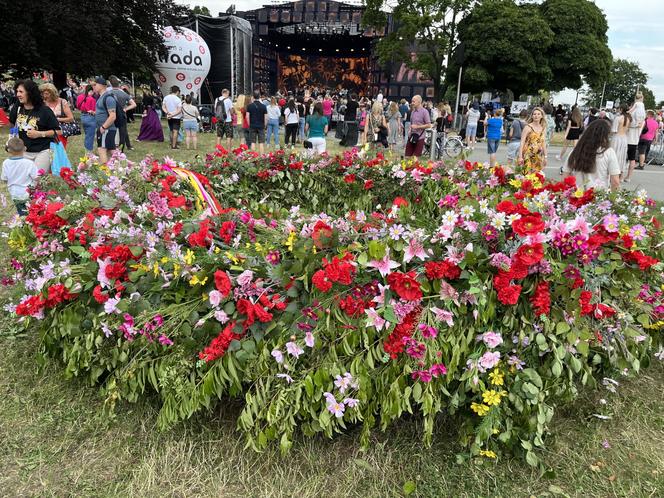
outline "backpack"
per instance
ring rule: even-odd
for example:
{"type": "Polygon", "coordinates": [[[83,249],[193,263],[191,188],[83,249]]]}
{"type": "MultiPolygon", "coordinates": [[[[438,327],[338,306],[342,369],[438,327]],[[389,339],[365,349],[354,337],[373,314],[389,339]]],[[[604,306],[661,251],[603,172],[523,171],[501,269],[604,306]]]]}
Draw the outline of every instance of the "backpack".
{"type": "Polygon", "coordinates": [[[215,104],[215,115],[218,120],[224,122],[227,120],[227,114],[224,102],[228,98],[218,98],[215,104]]]}
{"type": "MultiPolygon", "coordinates": [[[[126,126],[127,122],[127,117],[125,111],[118,105],[116,99],[116,117],[114,125],[119,128],[126,126]]],[[[113,96],[112,92],[105,92],[102,98],[102,105],[108,112],[107,99],[109,96],[113,96]]]]}

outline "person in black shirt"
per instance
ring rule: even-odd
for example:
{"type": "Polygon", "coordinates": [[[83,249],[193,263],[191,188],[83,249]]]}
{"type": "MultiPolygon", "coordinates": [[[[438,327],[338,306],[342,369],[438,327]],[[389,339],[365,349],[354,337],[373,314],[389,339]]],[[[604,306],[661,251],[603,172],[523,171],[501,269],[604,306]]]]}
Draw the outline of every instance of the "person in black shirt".
{"type": "Polygon", "coordinates": [[[344,116],[344,121],[345,131],[344,138],[341,140],[340,145],[353,147],[357,144],[358,134],[358,126],[357,115],[359,107],[359,104],[357,100],[357,96],[354,92],[350,97],[346,105],[344,116]]]}
{"type": "Polygon", "coordinates": [[[265,130],[267,126],[267,108],[261,101],[261,97],[260,92],[255,91],[253,96],[254,100],[246,109],[246,118],[249,123],[249,128],[251,136],[251,149],[254,150],[257,142],[259,145],[259,150],[260,154],[264,154],[265,130]]]}
{"type": "Polygon", "coordinates": [[[42,169],[46,172],[50,172],[51,157],[50,144],[55,138],[60,127],[57,118],[51,109],[44,103],[37,84],[31,80],[23,80],[16,83],[15,90],[18,103],[12,108],[9,118],[12,127],[18,128],[18,136],[24,143],[26,147],[25,158],[33,160],[38,169],[42,169]]]}

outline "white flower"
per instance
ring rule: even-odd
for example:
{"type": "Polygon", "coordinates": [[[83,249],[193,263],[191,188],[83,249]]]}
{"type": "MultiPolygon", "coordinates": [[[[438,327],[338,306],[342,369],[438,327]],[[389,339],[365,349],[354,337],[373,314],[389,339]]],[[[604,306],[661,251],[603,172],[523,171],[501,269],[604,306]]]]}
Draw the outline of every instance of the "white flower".
{"type": "Polygon", "coordinates": [[[486,214],[487,214],[488,210],[488,200],[486,199],[481,199],[479,202],[479,209],[481,213],[486,214]]]}
{"type": "Polygon", "coordinates": [[[458,219],[458,215],[453,211],[449,210],[443,214],[442,217],[442,224],[445,225],[449,225],[454,226],[456,223],[458,219]]]}
{"type": "Polygon", "coordinates": [[[466,205],[461,207],[460,212],[462,217],[465,218],[470,218],[475,212],[475,208],[471,205],[466,205]]]}
{"type": "Polygon", "coordinates": [[[506,218],[505,213],[500,212],[495,214],[494,215],[491,221],[491,225],[498,230],[502,231],[505,227],[506,223],[506,218]]]}

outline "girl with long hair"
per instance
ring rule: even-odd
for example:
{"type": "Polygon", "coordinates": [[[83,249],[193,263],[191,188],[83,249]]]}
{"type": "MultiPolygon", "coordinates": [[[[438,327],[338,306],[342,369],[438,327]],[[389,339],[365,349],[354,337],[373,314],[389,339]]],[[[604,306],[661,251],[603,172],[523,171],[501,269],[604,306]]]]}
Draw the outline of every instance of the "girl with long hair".
{"type": "Polygon", "coordinates": [[[286,132],[285,144],[287,147],[289,140],[291,141],[291,147],[294,147],[298,134],[300,115],[294,99],[291,98],[288,102],[284,113],[286,132]]]}
{"type": "Polygon", "coordinates": [[[143,108],[142,118],[137,141],[151,141],[164,142],[164,135],[158,111],[158,103],[151,91],[146,88],[143,92],[142,104],[143,108]]]}
{"type": "MultiPolygon", "coordinates": [[[[51,83],[45,83],[40,85],[40,91],[45,104],[52,110],[60,124],[65,123],[70,123],[74,122],[74,116],[68,101],[60,97],[56,87],[51,83]]],[[[66,149],[68,139],[59,132],[58,139],[66,149]]]]}
{"type": "Polygon", "coordinates": [[[95,118],[96,106],[96,99],[94,95],[94,90],[91,84],[85,86],[85,91],[78,95],[76,102],[76,106],[81,112],[81,122],[84,134],[84,146],[87,153],[92,153],[96,136],[96,122],[95,118]]]}
{"type": "Polygon", "coordinates": [[[578,183],[588,188],[593,187],[595,188],[617,190],[620,184],[620,177],[621,169],[615,152],[610,146],[610,134],[611,126],[607,120],[598,119],[590,123],[571,153],[567,163],[564,168],[565,173],[576,176],[580,175],[582,181],[578,183]]]}
{"type": "Polygon", "coordinates": [[[308,135],[308,139],[312,146],[311,149],[313,155],[317,155],[320,153],[324,153],[326,149],[326,143],[325,136],[328,130],[328,120],[323,114],[323,107],[321,102],[317,102],[314,106],[313,113],[306,118],[305,131],[308,135]]]}
{"type": "Polygon", "coordinates": [[[583,121],[583,117],[578,107],[574,107],[568,121],[564,146],[560,154],[557,158],[559,161],[563,161],[568,148],[570,147],[574,148],[580,137],[582,132],[583,121]]]}
{"type": "Polygon", "coordinates": [[[388,123],[389,131],[388,142],[390,150],[394,150],[398,140],[398,137],[403,135],[402,124],[401,125],[402,116],[397,103],[394,101],[390,103],[388,110],[388,123]]]}
{"type": "MultiPolygon", "coordinates": [[[[279,139],[279,130],[280,124],[279,124],[281,113],[281,109],[278,104],[276,97],[272,96],[270,100],[270,103],[267,107],[267,111],[268,119],[267,124],[266,145],[269,149],[271,140],[274,145],[274,149],[277,150],[280,144],[279,139]]],[[[288,139],[286,138],[286,143],[288,139]]]]}
{"type": "Polygon", "coordinates": [[[625,176],[627,172],[627,155],[628,143],[627,135],[632,119],[631,115],[628,110],[627,106],[624,104],[619,107],[619,115],[615,116],[612,125],[612,130],[611,147],[616,154],[618,163],[621,169],[621,177],[625,176]]]}
{"type": "Polygon", "coordinates": [[[532,112],[522,132],[520,149],[518,156],[518,163],[524,165],[525,174],[539,172],[546,166],[546,136],[547,124],[544,110],[540,107],[535,107],[532,112]]]}
{"type": "Polygon", "coordinates": [[[383,112],[383,106],[381,102],[375,101],[371,108],[371,112],[365,121],[365,143],[374,143],[383,145],[385,148],[387,145],[387,135],[389,133],[382,130],[389,130],[383,112]]]}

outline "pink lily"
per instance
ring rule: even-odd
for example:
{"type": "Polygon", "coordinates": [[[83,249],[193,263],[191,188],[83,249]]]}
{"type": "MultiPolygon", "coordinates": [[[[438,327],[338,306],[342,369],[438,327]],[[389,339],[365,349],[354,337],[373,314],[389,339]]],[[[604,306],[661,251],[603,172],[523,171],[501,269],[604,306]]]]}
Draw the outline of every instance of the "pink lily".
{"type": "Polygon", "coordinates": [[[381,260],[371,260],[366,266],[377,269],[383,277],[384,277],[390,274],[392,269],[396,268],[400,266],[396,261],[390,259],[389,255],[389,251],[386,251],[384,258],[381,260]]]}

